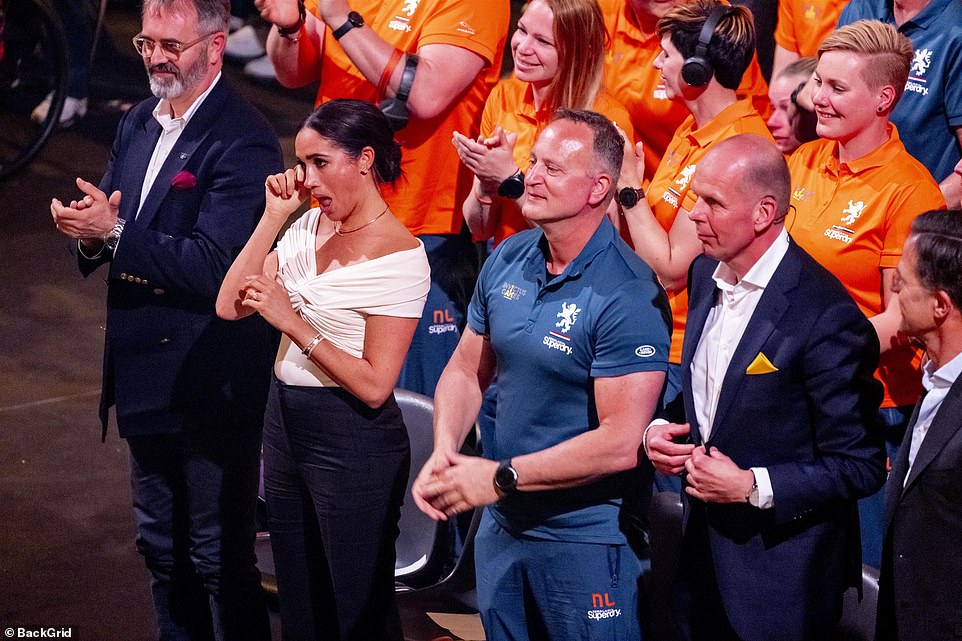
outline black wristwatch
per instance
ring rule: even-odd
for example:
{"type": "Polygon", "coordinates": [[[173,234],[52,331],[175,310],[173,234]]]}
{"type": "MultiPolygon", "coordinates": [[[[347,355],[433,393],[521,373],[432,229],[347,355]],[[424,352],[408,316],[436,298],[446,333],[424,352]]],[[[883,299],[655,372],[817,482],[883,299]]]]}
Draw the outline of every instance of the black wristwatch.
{"type": "Polygon", "coordinates": [[[618,191],[617,197],[620,204],[624,209],[630,209],[636,206],[640,200],[646,196],[643,190],[630,187],[624,187],[618,191]]]}
{"type": "Polygon", "coordinates": [[[496,490],[500,496],[508,495],[517,491],[518,476],[517,472],[511,464],[511,460],[507,459],[500,462],[493,479],[496,490]]]}
{"type": "Polygon", "coordinates": [[[355,11],[351,11],[348,15],[347,21],[335,30],[334,30],[332,34],[335,40],[339,40],[352,29],[363,27],[365,23],[362,16],[355,11]]]}
{"type": "Polygon", "coordinates": [[[525,190],[524,181],[524,173],[519,169],[513,174],[501,182],[498,188],[497,192],[499,196],[512,199],[518,199],[523,195],[525,190]]]}

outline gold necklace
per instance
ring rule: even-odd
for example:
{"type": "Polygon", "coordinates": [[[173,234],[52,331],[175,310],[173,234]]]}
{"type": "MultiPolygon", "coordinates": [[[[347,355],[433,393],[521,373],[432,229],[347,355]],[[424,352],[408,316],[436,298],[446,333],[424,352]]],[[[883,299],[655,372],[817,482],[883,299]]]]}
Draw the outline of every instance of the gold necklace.
{"type": "Polygon", "coordinates": [[[374,223],[388,211],[390,205],[387,205],[384,210],[375,217],[367,222],[355,228],[342,231],[340,221],[335,223],[334,230],[337,235],[341,236],[358,231],[374,223]]]}

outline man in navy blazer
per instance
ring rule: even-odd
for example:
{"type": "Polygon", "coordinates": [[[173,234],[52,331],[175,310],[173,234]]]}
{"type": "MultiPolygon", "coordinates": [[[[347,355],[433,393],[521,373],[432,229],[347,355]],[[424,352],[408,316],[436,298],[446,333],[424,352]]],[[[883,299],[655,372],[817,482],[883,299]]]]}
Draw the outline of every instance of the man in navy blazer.
{"type": "Polygon", "coordinates": [[[684,533],[675,594],[676,615],[683,638],[701,640],[790,641],[825,638],[841,613],[842,594],[848,586],[860,585],[860,558],[856,500],[877,490],[883,482],[885,457],[881,432],[874,423],[882,392],[873,375],[880,351],[874,330],[836,279],[791,241],[783,225],[789,207],[790,177],[783,157],[769,141],[754,135],[739,135],[718,144],[700,163],[692,187],[699,199],[689,215],[705,251],[690,266],[688,328],[682,353],[683,391],[688,425],[651,424],[643,441],[653,465],[664,474],[684,473],[684,533]]]}
{"type": "Polygon", "coordinates": [[[220,72],[230,7],[226,0],[145,0],[142,30],[133,43],[145,62],[154,98],[134,106],[120,122],[107,171],[98,187],[77,178],[83,197],[66,205],[55,198],[50,207],[58,230],[79,241],[79,266],[85,276],[107,263],[107,322],[101,412],[105,436],[108,407],[114,406],[119,430],[130,446],[134,516],[138,527],[137,545],[152,576],[151,586],[160,639],[270,639],[269,627],[254,561],[254,527],[262,419],[273,357],[272,334],[259,316],[235,323],[217,320],[213,304],[226,271],[251,234],[264,208],[264,177],[281,170],[282,158],[273,130],[258,112],[230,89],[220,72]]]}
{"type": "Polygon", "coordinates": [[[924,394],[917,405],[886,485],[884,521],[885,528],[876,632],[877,641],[926,641],[962,638],[962,440],[962,244],[962,210],[926,212],[914,221],[893,281],[902,317],[900,331],[921,340],[928,356],[923,368],[924,394]]]}

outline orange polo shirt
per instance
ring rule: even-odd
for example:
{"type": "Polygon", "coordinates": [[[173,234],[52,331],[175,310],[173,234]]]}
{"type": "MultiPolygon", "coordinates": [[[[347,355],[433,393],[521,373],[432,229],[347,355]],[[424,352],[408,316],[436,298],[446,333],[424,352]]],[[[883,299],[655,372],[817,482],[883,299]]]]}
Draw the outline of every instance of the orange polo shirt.
{"type": "MultiPolygon", "coordinates": [[[[605,65],[605,86],[608,93],[628,108],[637,137],[644,143],[645,165],[645,180],[651,179],[675,131],[689,113],[683,102],[670,100],[666,95],[660,72],[652,64],[661,51],[660,40],[656,33],[645,33],[636,20],[627,0],[599,0],[605,19],[607,29],[611,37],[605,65]]],[[[771,111],[767,86],[755,55],[736,93],[739,98],[751,97],[762,118],[767,120],[771,111]]]]}
{"type": "Polygon", "coordinates": [[[783,0],[779,2],[777,26],[774,35],[776,43],[783,48],[802,57],[816,56],[818,47],[824,38],[836,28],[840,14],[847,4],[849,0],[783,0]]]}
{"type": "MultiPolygon", "coordinates": [[[[518,133],[518,137],[513,152],[515,165],[525,171],[529,165],[531,149],[539,133],[550,122],[551,113],[535,110],[532,88],[529,83],[523,82],[513,76],[500,82],[492,91],[485,105],[482,117],[481,131],[484,136],[491,136],[498,125],[508,132],[518,133]]],[[[494,230],[494,243],[498,244],[507,237],[530,227],[522,216],[517,200],[495,197],[490,214],[500,219],[494,230]]],[[[624,106],[606,94],[600,94],[591,109],[605,116],[622,128],[630,139],[634,140],[634,132],[629,115],[624,106]]]]}
{"type": "MultiPolygon", "coordinates": [[[[696,129],[693,116],[688,116],[677,130],[646,191],[647,201],[659,223],[668,233],[680,209],[691,210],[698,197],[690,190],[690,184],[698,163],[714,144],[732,136],[745,133],[757,134],[773,140],[765,122],[748,99],[743,99],[732,104],[703,126],[696,129]]],[[[668,292],[673,318],[673,327],[669,362],[680,363],[688,306],[687,289],[668,292]]]]}
{"type": "MultiPolygon", "coordinates": [[[[793,239],[841,281],[865,315],[871,317],[883,311],[881,269],[897,267],[913,218],[928,210],[946,208],[938,186],[925,167],[907,152],[894,125],[889,124],[889,140],[867,155],[849,163],[838,163],[838,142],[822,139],[802,145],[789,159],[793,187],[791,201],[795,211],[789,214],[786,224],[793,239]]],[[[915,349],[892,349],[883,354],[877,376],[885,387],[884,407],[913,405],[919,396],[921,379],[915,349]]]]}
{"type": "MultiPolygon", "coordinates": [[[[363,16],[365,24],[391,45],[405,52],[415,52],[421,47],[432,44],[448,44],[471,51],[485,60],[485,66],[466,91],[443,114],[428,120],[411,119],[407,127],[395,135],[402,148],[402,175],[395,188],[386,187],[384,191],[393,213],[415,234],[455,234],[460,231],[463,220],[460,206],[469,192],[473,176],[462,164],[451,143],[454,130],[476,137],[485,98],[499,79],[503,49],[508,29],[510,8],[508,0],[422,0],[415,2],[400,0],[352,0],[352,8],[363,16]]],[[[336,98],[348,97],[371,101],[376,100],[376,87],[365,78],[349,59],[329,29],[325,29],[322,68],[316,104],[336,98]]],[[[307,9],[317,15],[317,0],[306,0],[307,9]]]]}

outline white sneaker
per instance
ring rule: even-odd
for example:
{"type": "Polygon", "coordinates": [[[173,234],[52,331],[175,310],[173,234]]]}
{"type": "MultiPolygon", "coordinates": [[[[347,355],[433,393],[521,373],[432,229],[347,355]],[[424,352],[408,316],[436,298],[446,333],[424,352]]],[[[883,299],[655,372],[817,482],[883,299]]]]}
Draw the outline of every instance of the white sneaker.
{"type": "MultiPolygon", "coordinates": [[[[86,98],[82,99],[67,96],[58,121],[59,128],[66,128],[73,125],[85,116],[87,109],[88,100],[86,98]]],[[[53,92],[50,92],[41,103],[38,104],[31,113],[31,120],[35,123],[40,124],[47,118],[53,99],[53,92]]]]}
{"type": "Polygon", "coordinates": [[[237,16],[231,15],[229,21],[229,32],[232,33],[238,30],[243,27],[245,23],[244,19],[237,16]]]}
{"type": "Polygon", "coordinates": [[[245,65],[243,71],[246,76],[259,81],[276,81],[276,73],[272,63],[266,54],[249,62],[245,65]]]}
{"type": "Polygon", "coordinates": [[[224,52],[225,57],[237,59],[247,60],[263,56],[266,52],[258,37],[254,27],[250,25],[245,25],[227,37],[227,41],[224,52]]]}

